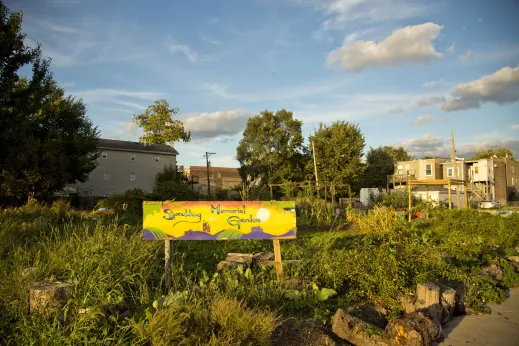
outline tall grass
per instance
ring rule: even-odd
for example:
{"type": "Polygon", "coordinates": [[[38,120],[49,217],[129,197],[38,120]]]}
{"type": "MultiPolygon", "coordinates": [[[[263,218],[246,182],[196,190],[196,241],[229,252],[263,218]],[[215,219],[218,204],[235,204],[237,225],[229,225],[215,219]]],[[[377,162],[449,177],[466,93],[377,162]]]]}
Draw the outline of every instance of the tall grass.
{"type": "MultiPolygon", "coordinates": [[[[300,259],[299,263],[285,266],[286,284],[277,283],[273,269],[251,270],[240,269],[215,273],[216,264],[229,252],[273,251],[269,241],[223,241],[174,242],[173,291],[167,292],[163,285],[163,243],[142,240],[141,225],[117,214],[73,212],[64,203],[48,207],[35,204],[1,212],[0,221],[0,344],[90,344],[213,345],[268,345],[273,331],[286,316],[311,316],[327,324],[338,306],[347,307],[365,300],[384,306],[391,317],[402,311],[396,297],[400,294],[413,289],[417,282],[455,280],[467,286],[466,305],[479,308],[489,301],[503,301],[506,291],[519,277],[502,256],[516,254],[519,243],[519,215],[500,217],[473,212],[436,209],[430,213],[430,219],[408,223],[398,218],[391,208],[379,207],[364,216],[348,212],[351,227],[344,231],[300,231],[297,239],[284,241],[281,250],[283,259],[300,259]],[[65,277],[74,283],[72,298],[61,310],[45,315],[27,314],[27,287],[30,283],[65,277]],[[501,282],[479,274],[481,268],[496,263],[505,271],[501,282]],[[338,292],[337,299],[319,299],[324,287],[338,292]]],[[[315,210],[298,210],[298,223],[314,225],[334,221],[315,210]]],[[[332,209],[323,203],[321,212],[332,209]]]]}

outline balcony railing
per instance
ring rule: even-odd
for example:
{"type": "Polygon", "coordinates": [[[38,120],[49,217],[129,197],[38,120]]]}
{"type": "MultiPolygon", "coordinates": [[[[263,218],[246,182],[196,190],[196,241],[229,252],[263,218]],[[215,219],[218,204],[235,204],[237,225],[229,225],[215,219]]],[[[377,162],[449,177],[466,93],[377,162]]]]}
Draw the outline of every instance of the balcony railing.
{"type": "Polygon", "coordinates": [[[403,174],[399,175],[389,175],[387,176],[387,180],[388,184],[401,183],[406,183],[408,179],[409,180],[416,180],[416,178],[414,174],[403,174]]]}

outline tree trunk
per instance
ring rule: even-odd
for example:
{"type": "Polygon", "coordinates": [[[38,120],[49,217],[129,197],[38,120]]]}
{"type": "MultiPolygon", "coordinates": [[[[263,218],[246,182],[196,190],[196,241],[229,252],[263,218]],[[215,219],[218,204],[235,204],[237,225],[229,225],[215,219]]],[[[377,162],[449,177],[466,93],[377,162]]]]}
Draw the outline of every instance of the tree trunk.
{"type": "Polygon", "coordinates": [[[433,283],[418,283],[416,290],[416,310],[422,312],[426,316],[432,319],[434,322],[441,323],[442,319],[442,314],[443,308],[440,304],[440,288],[433,283]]]}
{"type": "Polygon", "coordinates": [[[65,305],[70,298],[72,293],[73,284],[66,282],[40,282],[32,284],[28,287],[29,295],[29,313],[40,313],[44,314],[49,312],[58,310],[65,305]]]}
{"type": "Polygon", "coordinates": [[[385,346],[390,344],[383,338],[384,332],[382,329],[351,316],[341,309],[338,309],[333,319],[332,326],[332,331],[339,337],[355,345],[372,346],[385,346]]]}
{"type": "Polygon", "coordinates": [[[424,346],[430,345],[434,340],[438,339],[442,331],[441,326],[425,316],[420,312],[415,312],[402,317],[391,320],[386,329],[386,335],[393,345],[424,346]]]}

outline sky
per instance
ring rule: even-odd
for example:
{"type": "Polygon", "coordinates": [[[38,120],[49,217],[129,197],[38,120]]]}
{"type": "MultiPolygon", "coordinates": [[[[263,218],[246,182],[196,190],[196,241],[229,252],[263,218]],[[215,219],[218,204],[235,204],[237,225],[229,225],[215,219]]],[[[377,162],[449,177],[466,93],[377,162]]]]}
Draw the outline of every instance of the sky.
{"type": "Polygon", "coordinates": [[[358,124],[366,139],[366,149],[383,145],[402,146],[413,155],[449,156],[450,133],[454,132],[458,157],[465,157],[478,150],[506,146],[519,158],[519,4],[517,0],[449,0],[427,1],[399,0],[223,0],[216,1],[60,0],[4,0],[9,9],[24,12],[23,28],[29,45],[41,43],[44,56],[50,57],[55,79],[68,93],[85,101],[88,116],[98,127],[103,138],[138,141],[140,131],[131,118],[161,97],[179,109],[179,117],[192,133],[192,142],[174,145],[180,153],[178,165],[205,165],[205,151],[216,152],[211,158],[212,166],[237,167],[236,149],[248,118],[264,110],[288,109],[302,122],[305,139],[322,123],[329,124],[342,120],[358,124]]]}

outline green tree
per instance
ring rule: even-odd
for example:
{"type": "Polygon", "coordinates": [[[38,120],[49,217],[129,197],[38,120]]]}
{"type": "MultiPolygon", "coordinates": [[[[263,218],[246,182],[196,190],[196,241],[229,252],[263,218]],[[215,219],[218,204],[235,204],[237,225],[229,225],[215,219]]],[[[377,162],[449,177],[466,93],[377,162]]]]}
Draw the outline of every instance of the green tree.
{"type": "MultiPolygon", "coordinates": [[[[343,183],[351,185],[358,183],[363,174],[365,168],[362,162],[363,151],[365,146],[365,139],[358,125],[343,121],[336,121],[330,127],[321,123],[318,130],[309,138],[310,143],[314,142],[316,161],[317,161],[318,177],[319,181],[338,184],[343,183]]],[[[308,161],[307,166],[307,171],[313,171],[313,163],[308,161]]]]}
{"type": "Polygon", "coordinates": [[[249,119],[237,149],[237,159],[241,165],[239,172],[244,182],[249,185],[275,183],[281,183],[285,181],[296,181],[304,178],[304,162],[307,156],[303,142],[304,141],[301,130],[302,122],[293,118],[293,113],[281,108],[275,114],[266,110],[256,116],[249,119]]]}
{"type": "Polygon", "coordinates": [[[402,147],[396,148],[389,146],[382,146],[377,148],[370,148],[366,155],[366,162],[367,166],[362,179],[362,187],[384,187],[387,183],[387,176],[394,174],[394,168],[397,161],[407,161],[413,159],[402,147]]]}
{"type": "Polygon", "coordinates": [[[84,182],[97,163],[97,130],[85,115],[85,107],[81,100],[64,96],[64,91],[56,85],[49,70],[50,61],[42,59],[39,47],[32,49],[25,46],[23,41],[25,37],[20,31],[22,17],[20,13],[12,13],[0,2],[1,25],[0,30],[0,88],[2,92],[0,96],[0,185],[6,194],[18,197],[43,197],[63,188],[66,183],[84,182]],[[26,64],[32,64],[32,77],[28,79],[19,77],[18,70],[26,64]]]}
{"type": "Polygon", "coordinates": [[[470,160],[474,160],[485,159],[490,158],[496,156],[500,158],[503,158],[508,157],[515,160],[513,152],[510,149],[506,148],[496,148],[494,149],[490,149],[477,152],[475,152],[477,153],[468,159],[470,160]]]}
{"type": "Polygon", "coordinates": [[[174,142],[181,140],[185,142],[190,142],[190,132],[185,131],[183,123],[177,119],[173,118],[179,114],[178,108],[171,108],[166,100],[162,99],[159,99],[149,106],[144,113],[134,116],[133,120],[138,126],[142,128],[145,133],[140,139],[141,142],[145,142],[157,144],[168,144],[173,147],[174,142]]]}
{"type": "Polygon", "coordinates": [[[153,198],[159,200],[192,200],[196,199],[195,193],[194,193],[187,177],[183,172],[179,172],[174,165],[164,166],[163,171],[157,173],[155,179],[155,184],[153,190],[153,198]]]}

